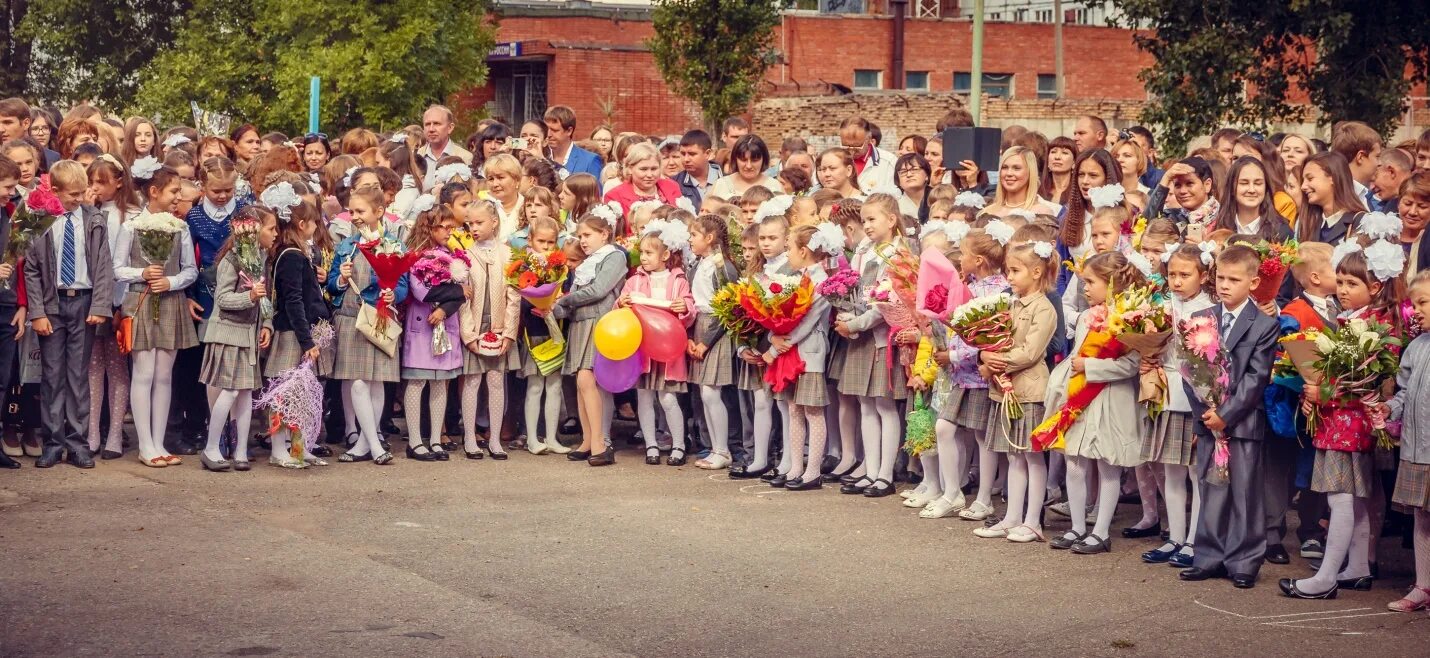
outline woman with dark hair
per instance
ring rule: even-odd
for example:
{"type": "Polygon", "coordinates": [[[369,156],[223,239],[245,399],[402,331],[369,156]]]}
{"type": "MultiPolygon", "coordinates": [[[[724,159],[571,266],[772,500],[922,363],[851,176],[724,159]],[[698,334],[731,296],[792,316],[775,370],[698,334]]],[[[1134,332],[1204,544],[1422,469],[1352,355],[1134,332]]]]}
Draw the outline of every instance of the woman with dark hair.
{"type": "Polygon", "coordinates": [[[1107,185],[1120,183],[1122,179],[1121,169],[1108,151],[1101,149],[1089,149],[1079,154],[1074,163],[1075,183],[1071,185],[1063,220],[1060,241],[1074,257],[1080,257],[1090,249],[1090,213],[1091,207],[1090,190],[1107,185]]]}
{"type": "Polygon", "coordinates": [[[734,165],[732,174],[721,178],[713,185],[709,194],[715,197],[725,199],[743,195],[747,189],[758,186],[765,187],[776,194],[783,194],[783,188],[778,181],[764,174],[769,166],[770,155],[765,142],[757,135],[747,134],[737,141],[731,152],[730,160],[734,165]]]}
{"type": "Polygon", "coordinates": [[[299,142],[303,163],[308,173],[318,173],[328,162],[332,155],[331,146],[325,133],[308,133],[299,142]]]}
{"type": "Polygon", "coordinates": [[[230,134],[230,138],[238,165],[241,171],[246,171],[250,163],[258,158],[263,143],[257,127],[252,124],[243,124],[232,130],[230,134]]]}
{"type": "MultiPolygon", "coordinates": [[[[1257,134],[1249,133],[1240,136],[1233,142],[1233,154],[1235,159],[1247,156],[1257,159],[1262,163],[1267,181],[1274,193],[1272,202],[1276,210],[1290,223],[1296,220],[1300,194],[1299,189],[1294,189],[1288,184],[1284,163],[1276,147],[1257,134]]],[[[1229,186],[1234,180],[1229,173],[1227,179],[1229,186]]]]}
{"type": "Polygon", "coordinates": [[[1069,190],[1073,187],[1074,177],[1074,165],[1078,155],[1076,144],[1071,138],[1060,136],[1052,139],[1048,146],[1048,155],[1044,164],[1045,174],[1041,178],[1040,196],[1064,206],[1068,205],[1069,190]]]}
{"type": "Polygon", "coordinates": [[[897,184],[902,193],[898,198],[900,212],[905,215],[917,218],[920,224],[927,222],[929,213],[928,193],[931,171],[929,163],[918,152],[911,152],[901,156],[896,160],[894,170],[897,184]]]}
{"type": "Polygon", "coordinates": [[[485,177],[484,168],[486,160],[507,147],[507,141],[513,136],[510,128],[505,124],[498,121],[494,121],[478,132],[468,138],[467,148],[473,155],[471,166],[476,175],[485,177]]]}
{"type": "Polygon", "coordinates": [[[54,112],[38,107],[31,107],[30,112],[31,122],[28,134],[39,144],[42,149],[53,149],[54,139],[57,133],[60,122],[54,112]]]}
{"type": "Polygon", "coordinates": [[[1304,196],[1297,225],[1297,237],[1302,242],[1323,242],[1334,245],[1344,241],[1347,235],[1353,233],[1367,209],[1353,187],[1354,182],[1346,158],[1335,151],[1324,151],[1309,157],[1302,166],[1302,191],[1304,196]]]}
{"type": "Polygon", "coordinates": [[[1237,234],[1256,235],[1268,242],[1281,243],[1294,237],[1294,233],[1288,221],[1277,208],[1274,199],[1276,189],[1263,161],[1250,156],[1242,156],[1234,161],[1228,173],[1227,182],[1219,196],[1219,209],[1213,226],[1214,230],[1227,229],[1237,234]]]}

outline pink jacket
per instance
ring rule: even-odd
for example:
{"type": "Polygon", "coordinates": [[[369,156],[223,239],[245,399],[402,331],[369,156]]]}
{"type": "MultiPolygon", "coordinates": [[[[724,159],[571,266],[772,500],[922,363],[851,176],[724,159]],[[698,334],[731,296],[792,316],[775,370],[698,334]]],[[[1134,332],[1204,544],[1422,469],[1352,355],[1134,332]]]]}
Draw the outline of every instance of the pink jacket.
{"type": "MultiPolygon", "coordinates": [[[[686,312],[675,316],[687,329],[694,325],[695,317],[695,310],[692,291],[683,270],[678,268],[668,270],[670,277],[663,299],[670,301],[684,300],[686,312]]],[[[651,291],[650,275],[642,268],[637,268],[625,282],[621,295],[636,295],[655,298],[651,291]]],[[[686,358],[682,357],[674,361],[666,364],[666,379],[674,381],[688,381],[686,358]]]]}

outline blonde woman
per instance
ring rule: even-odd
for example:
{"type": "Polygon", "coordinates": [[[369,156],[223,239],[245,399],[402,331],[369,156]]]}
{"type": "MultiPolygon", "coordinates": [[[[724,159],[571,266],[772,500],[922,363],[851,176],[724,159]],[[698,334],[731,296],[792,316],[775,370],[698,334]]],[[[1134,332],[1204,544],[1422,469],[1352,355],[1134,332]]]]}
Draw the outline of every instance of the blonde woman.
{"type": "Polygon", "coordinates": [[[1038,162],[1032,149],[1021,146],[1013,146],[1003,152],[1000,158],[999,181],[995,194],[994,202],[984,210],[982,214],[1000,218],[1008,216],[1012,210],[1021,209],[1037,214],[1057,215],[1060,209],[1057,205],[1040,197],[1037,192],[1040,184],[1038,162]]]}

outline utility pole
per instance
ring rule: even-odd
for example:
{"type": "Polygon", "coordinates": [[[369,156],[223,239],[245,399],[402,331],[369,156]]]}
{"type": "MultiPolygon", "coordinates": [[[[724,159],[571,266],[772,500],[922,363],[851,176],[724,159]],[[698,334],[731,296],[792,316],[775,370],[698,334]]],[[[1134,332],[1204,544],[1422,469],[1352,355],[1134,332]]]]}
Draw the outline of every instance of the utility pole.
{"type": "Polygon", "coordinates": [[[972,57],[970,93],[971,106],[970,111],[975,125],[980,124],[983,66],[984,0],[975,0],[974,5],[972,44],[972,57]]]}
{"type": "Polygon", "coordinates": [[[1061,99],[1064,95],[1063,26],[1064,19],[1061,0],[1053,0],[1054,26],[1054,41],[1055,93],[1057,98],[1061,99]]]}

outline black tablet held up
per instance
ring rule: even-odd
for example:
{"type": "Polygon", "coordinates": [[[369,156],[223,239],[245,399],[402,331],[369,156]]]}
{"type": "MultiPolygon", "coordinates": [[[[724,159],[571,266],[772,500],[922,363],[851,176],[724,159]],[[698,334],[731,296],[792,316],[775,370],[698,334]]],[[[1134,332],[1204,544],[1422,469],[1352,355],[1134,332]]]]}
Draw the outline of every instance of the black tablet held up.
{"type": "Polygon", "coordinates": [[[958,163],[967,160],[973,160],[981,171],[997,171],[999,167],[999,150],[1001,143],[1001,130],[997,128],[981,127],[951,127],[944,130],[943,137],[943,155],[944,167],[950,170],[958,169],[958,163]]]}

